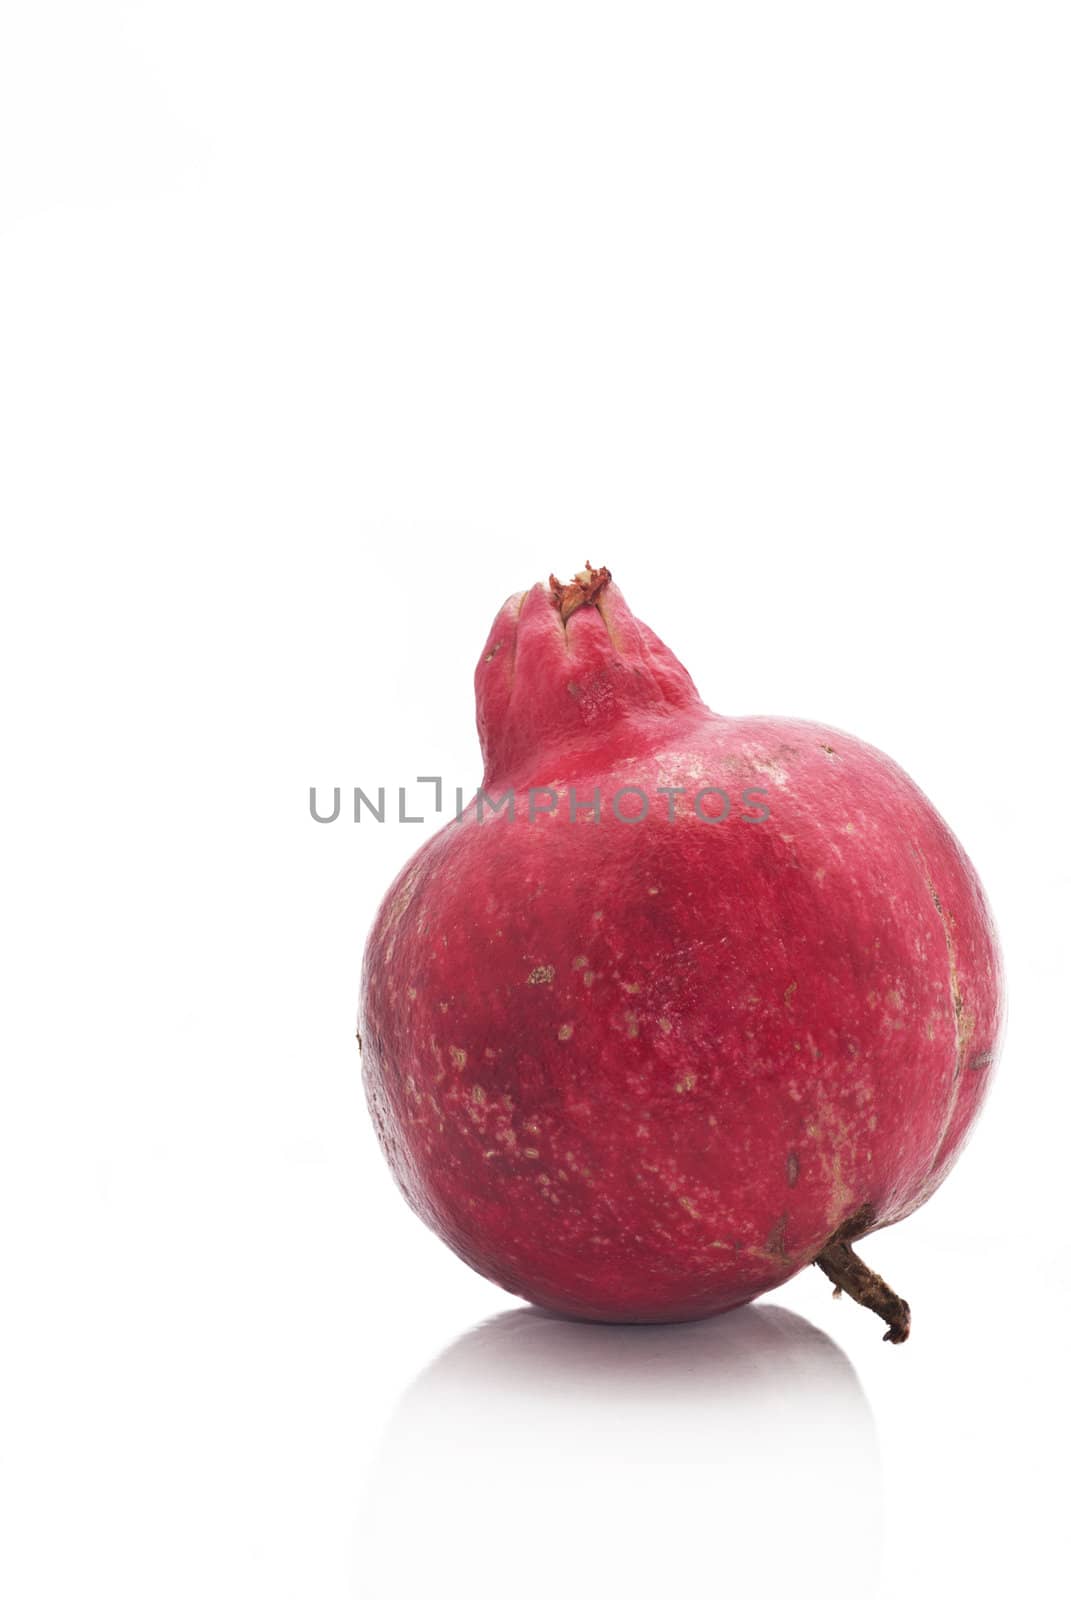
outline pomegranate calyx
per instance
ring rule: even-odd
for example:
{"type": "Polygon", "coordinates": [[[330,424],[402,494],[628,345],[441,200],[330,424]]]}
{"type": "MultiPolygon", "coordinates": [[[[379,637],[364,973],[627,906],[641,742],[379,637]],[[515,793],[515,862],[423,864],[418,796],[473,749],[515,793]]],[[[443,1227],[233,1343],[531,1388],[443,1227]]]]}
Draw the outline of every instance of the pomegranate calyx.
{"type": "Polygon", "coordinates": [[[595,569],[587,560],[584,571],[577,573],[571,582],[563,584],[552,573],[549,578],[549,586],[552,600],[560,613],[564,625],[573,613],[585,605],[595,604],[598,596],[610,581],[612,575],[607,567],[595,569]]]}

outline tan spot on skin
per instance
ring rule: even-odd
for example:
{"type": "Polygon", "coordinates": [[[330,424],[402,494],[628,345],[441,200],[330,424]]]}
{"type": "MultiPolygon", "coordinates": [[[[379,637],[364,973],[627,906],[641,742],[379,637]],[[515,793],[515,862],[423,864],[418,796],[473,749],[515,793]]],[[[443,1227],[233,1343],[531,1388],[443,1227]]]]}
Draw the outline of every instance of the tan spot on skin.
{"type": "Polygon", "coordinates": [[[794,1151],[790,1151],[788,1155],[786,1164],[787,1170],[787,1179],[789,1187],[795,1187],[797,1183],[799,1174],[799,1160],[798,1153],[794,1151]]]}
{"type": "Polygon", "coordinates": [[[950,991],[955,1029],[956,1062],[953,1082],[954,1086],[939,1134],[939,1144],[952,1121],[959,1094],[959,1082],[967,1060],[967,1049],[976,1024],[972,1014],[966,1010],[960,987],[958,967],[958,953],[953,935],[956,925],[955,917],[945,907],[927,869],[926,874],[927,887],[941,922],[947,953],[950,991]]]}
{"type": "Polygon", "coordinates": [[[464,1069],[467,1062],[467,1053],[463,1048],[456,1046],[449,1046],[449,1052],[450,1056],[455,1066],[459,1069],[464,1069]]]}
{"type": "Polygon", "coordinates": [[[675,1089],[678,1094],[682,1094],[690,1091],[694,1089],[697,1081],[696,1075],[692,1074],[686,1075],[675,1084],[675,1089]]]}
{"type": "Polygon", "coordinates": [[[903,994],[896,989],[891,989],[886,996],[886,1003],[891,1007],[898,1010],[903,1008],[904,1000],[903,994]]]}
{"type": "Polygon", "coordinates": [[[585,986],[590,988],[595,982],[595,973],[589,970],[584,973],[583,981],[585,986]]]}
{"type": "Polygon", "coordinates": [[[587,957],[583,955],[578,955],[572,962],[573,970],[581,970],[587,967],[589,963],[587,957]]]}
{"type": "Polygon", "coordinates": [[[784,990],[784,1004],[791,1009],[792,1003],[792,998],[798,987],[798,982],[794,981],[784,990]]]}
{"type": "Polygon", "coordinates": [[[660,1017],[658,1020],[658,1026],[664,1033],[669,1034],[672,1029],[672,1024],[669,1018],[665,1017],[660,1017]]]}
{"type": "Polygon", "coordinates": [[[525,1147],[523,1151],[524,1156],[529,1159],[539,1159],[539,1150],[534,1147],[525,1147]]]}
{"type": "Polygon", "coordinates": [[[814,875],[816,881],[820,884],[823,882],[826,875],[826,869],[822,868],[816,868],[814,875]]]}
{"type": "Polygon", "coordinates": [[[625,992],[632,995],[639,994],[641,991],[641,985],[638,983],[625,983],[624,986],[625,992]]]}
{"type": "Polygon", "coordinates": [[[816,1157],[830,1194],[828,1217],[832,1227],[844,1220],[845,1210],[851,1198],[843,1169],[842,1153],[852,1147],[853,1128],[848,1119],[831,1104],[823,1103],[819,1108],[819,1122],[806,1127],[807,1136],[818,1144],[816,1157]]]}
{"type": "Polygon", "coordinates": [[[679,1199],[680,1206],[687,1211],[689,1215],[697,1219],[699,1215],[698,1209],[690,1198],[681,1196],[679,1199]]]}
{"type": "Polygon", "coordinates": [[[445,1014],[449,1009],[449,1003],[445,1001],[440,1001],[439,1006],[440,1012],[445,1014]]]}
{"type": "Polygon", "coordinates": [[[415,1000],[417,997],[417,991],[415,987],[409,986],[407,989],[407,995],[410,1000],[415,1000]]]}
{"type": "Polygon", "coordinates": [[[532,985],[552,984],[555,974],[555,969],[552,964],[535,967],[528,976],[527,983],[532,985]]]}
{"type": "Polygon", "coordinates": [[[659,888],[653,886],[648,889],[649,895],[654,896],[659,894],[660,892],[659,888]]]}
{"type": "Polygon", "coordinates": [[[471,1096],[474,1102],[478,1104],[484,1104],[486,1101],[486,1094],[481,1085],[474,1085],[471,1091],[471,1096]]]}
{"type": "Polygon", "coordinates": [[[631,1012],[625,1013],[626,1030],[628,1038],[637,1038],[639,1031],[639,1026],[638,1019],[635,1013],[631,1012]]]}
{"type": "Polygon", "coordinates": [[[570,1023],[565,1023],[559,1028],[557,1037],[561,1041],[566,1041],[572,1037],[573,1033],[573,1025],[570,1023]]]}
{"type": "Polygon", "coordinates": [[[787,1255],[786,1244],[787,1214],[782,1213],[775,1223],[766,1242],[765,1248],[768,1253],[782,1259],[787,1255]]]}

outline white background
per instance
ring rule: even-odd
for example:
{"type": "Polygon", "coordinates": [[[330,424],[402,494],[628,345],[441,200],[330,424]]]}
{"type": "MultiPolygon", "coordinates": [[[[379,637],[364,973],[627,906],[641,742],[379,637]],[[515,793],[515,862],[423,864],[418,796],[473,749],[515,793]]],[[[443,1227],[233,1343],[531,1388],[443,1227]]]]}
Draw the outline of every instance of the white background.
{"type": "Polygon", "coordinates": [[[669,1594],[1052,1595],[1067,1434],[1067,680],[1070,22],[1061,4],[368,4],[286,0],[35,4],[4,7],[0,107],[4,1007],[0,1141],[0,1588],[13,1599],[230,1600],[669,1594]],[[893,753],[950,819],[986,882],[1005,944],[1011,1010],[998,1082],[964,1161],[926,1210],[872,1242],[871,1259],[914,1304],[915,1332],[901,1350],[811,1271],[756,1308],[690,1330],[583,1329],[536,1316],[458,1263],[407,1211],[379,1155],[363,1106],[353,1034],[361,945],[380,894],[429,826],[313,824],[308,787],[479,781],[470,672],[504,596],[588,559],[611,565],[634,609],[671,643],[718,711],[794,713],[848,728],[893,753]]]}

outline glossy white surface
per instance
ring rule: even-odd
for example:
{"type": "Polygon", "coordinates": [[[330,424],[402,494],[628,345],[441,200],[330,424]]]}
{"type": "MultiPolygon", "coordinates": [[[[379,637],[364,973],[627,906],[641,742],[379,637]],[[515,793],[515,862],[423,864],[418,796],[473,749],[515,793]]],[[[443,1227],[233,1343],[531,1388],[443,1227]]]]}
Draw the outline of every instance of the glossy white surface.
{"type": "Polygon", "coordinates": [[[3,1046],[0,1055],[0,1592],[14,1600],[409,1600],[409,1596],[664,1595],[1052,1596],[1062,1571],[1068,1422],[1066,1228],[1068,899],[1066,718],[1069,20],[1059,5],[472,5],[37,2],[6,17],[0,61],[0,525],[4,529],[3,1046]],[[380,893],[432,824],[314,824],[307,791],[478,782],[471,666],[504,595],[588,559],[610,564],[635,610],[668,639],[717,710],[807,715],[853,730],[898,758],[951,821],[988,886],[1007,955],[1010,1007],[1003,1064],[975,1140],[927,1209],[869,1243],[868,1257],[913,1304],[914,1333],[901,1350],[812,1270],[760,1305],[705,1326],[651,1331],[579,1327],[537,1316],[467,1271],[406,1210],[379,1155],[362,1103],[353,1030],[361,944],[380,893]]]}

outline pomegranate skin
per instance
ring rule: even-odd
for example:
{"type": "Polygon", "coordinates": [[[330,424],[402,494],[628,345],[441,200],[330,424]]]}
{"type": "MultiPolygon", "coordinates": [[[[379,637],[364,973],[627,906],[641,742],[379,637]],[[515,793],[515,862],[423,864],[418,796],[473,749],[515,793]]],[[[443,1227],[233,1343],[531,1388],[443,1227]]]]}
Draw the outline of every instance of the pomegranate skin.
{"type": "Polygon", "coordinates": [[[1001,969],[994,929],[979,881],[963,850],[917,786],[886,755],[840,731],[793,719],[720,717],[703,706],[684,667],[629,610],[615,584],[591,572],[574,586],[530,589],[502,607],[476,667],[477,717],[486,762],[485,791],[502,809],[472,806],[419,849],[387,893],[366,946],[359,1024],[367,1099],[387,1160],[412,1207],[468,1264],[509,1291],[564,1315],[619,1322],[681,1321],[725,1311],[776,1287],[820,1255],[834,1236],[855,1238],[909,1215],[942,1183],[976,1116],[992,1075],[1001,1027],[1001,969]],[[529,811],[529,791],[541,786],[557,795],[556,809],[529,811]],[[580,808],[600,789],[601,817],[580,808]]]}

